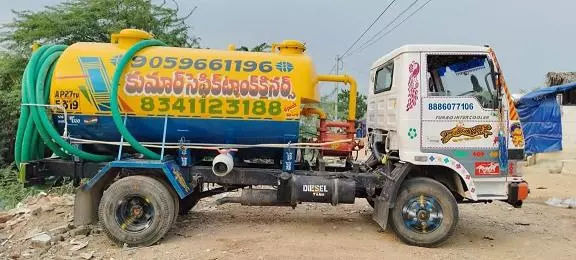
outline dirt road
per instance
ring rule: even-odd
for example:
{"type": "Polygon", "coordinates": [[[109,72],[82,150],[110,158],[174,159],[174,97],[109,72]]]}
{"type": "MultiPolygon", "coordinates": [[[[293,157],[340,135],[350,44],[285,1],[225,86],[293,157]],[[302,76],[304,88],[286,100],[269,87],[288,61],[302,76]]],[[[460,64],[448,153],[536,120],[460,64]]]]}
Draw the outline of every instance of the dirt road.
{"type": "MultiPolygon", "coordinates": [[[[197,211],[191,216],[182,218],[177,226],[161,245],[136,250],[131,257],[135,259],[282,259],[376,259],[386,258],[397,259],[403,258],[452,259],[541,259],[553,256],[554,259],[576,259],[576,216],[574,210],[554,208],[536,203],[529,203],[520,211],[499,202],[491,205],[465,205],[461,207],[461,220],[454,236],[442,248],[428,249],[407,246],[399,241],[391,231],[378,232],[378,227],[371,220],[371,209],[367,203],[361,202],[356,205],[332,208],[328,206],[305,205],[294,210],[288,209],[273,209],[247,208],[231,206],[216,210],[206,209],[197,211]]],[[[127,257],[126,253],[118,250],[109,250],[112,256],[120,259],[127,257]]],[[[100,241],[105,244],[105,238],[100,241]]]]}
{"type": "MultiPolygon", "coordinates": [[[[68,241],[58,242],[47,251],[34,251],[25,257],[20,253],[24,250],[32,250],[28,241],[9,243],[4,247],[0,247],[0,258],[21,254],[19,258],[66,259],[76,259],[80,252],[92,253],[94,259],[301,259],[504,259],[576,259],[576,209],[556,208],[543,203],[551,197],[576,197],[576,174],[549,174],[545,160],[541,164],[526,168],[525,172],[532,189],[529,199],[520,210],[503,203],[460,205],[460,221],[453,237],[440,248],[430,249],[407,246],[398,240],[391,231],[378,232],[378,227],[371,219],[372,208],[363,200],[357,200],[357,204],[334,206],[317,204],[303,204],[295,209],[285,208],[244,207],[235,205],[214,206],[214,198],[205,199],[187,216],[180,217],[177,224],[158,245],[145,248],[125,249],[112,244],[104,235],[95,231],[85,239],[90,242],[86,247],[76,252],[70,251],[68,241]]],[[[21,230],[27,230],[40,227],[43,231],[67,222],[63,217],[72,207],[65,207],[66,213],[52,211],[43,213],[25,223],[21,230]]],[[[26,236],[22,231],[13,236],[13,240],[26,236]]]]}

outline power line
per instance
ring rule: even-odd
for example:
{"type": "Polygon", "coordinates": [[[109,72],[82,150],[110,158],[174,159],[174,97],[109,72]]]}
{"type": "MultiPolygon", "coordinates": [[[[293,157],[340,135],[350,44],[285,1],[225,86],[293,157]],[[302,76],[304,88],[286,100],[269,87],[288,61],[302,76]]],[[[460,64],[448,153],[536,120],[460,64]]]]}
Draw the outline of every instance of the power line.
{"type": "Polygon", "coordinates": [[[385,8],[363,32],[353,43],[342,55],[337,55],[337,58],[335,63],[330,70],[328,74],[332,74],[333,70],[337,68],[338,64],[342,59],[342,57],[349,53],[351,49],[355,46],[378,21],[389,9],[396,1],[397,0],[392,0],[385,8]]]}
{"type": "Polygon", "coordinates": [[[392,0],[388,5],[379,15],[364,31],[354,42],[342,55],[339,55],[339,57],[341,57],[347,54],[361,39],[374,25],[386,12],[392,5],[396,0],[392,0]]]}
{"type": "Polygon", "coordinates": [[[346,57],[353,55],[356,52],[361,49],[362,49],[387,29],[409,10],[420,0],[415,0],[392,20],[385,26],[375,34],[369,39],[362,44],[357,48],[349,53],[346,57]]]}
{"type": "Polygon", "coordinates": [[[332,74],[332,73],[336,67],[338,63],[339,62],[335,62],[331,69],[330,70],[328,74],[332,74]]]}
{"type": "Polygon", "coordinates": [[[422,9],[430,2],[433,0],[428,0],[422,5],[405,18],[399,23],[386,32],[378,38],[369,44],[358,50],[356,51],[359,52],[360,52],[367,48],[371,46],[383,38],[388,35],[410,18],[422,9]]]}

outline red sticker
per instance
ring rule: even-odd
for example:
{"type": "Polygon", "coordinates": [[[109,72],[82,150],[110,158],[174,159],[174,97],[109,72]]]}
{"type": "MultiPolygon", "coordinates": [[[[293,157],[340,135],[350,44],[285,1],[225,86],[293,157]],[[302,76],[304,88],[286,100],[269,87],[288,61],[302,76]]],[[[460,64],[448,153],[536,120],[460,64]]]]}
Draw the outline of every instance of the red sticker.
{"type": "Polygon", "coordinates": [[[499,175],[500,173],[499,164],[496,162],[475,162],[475,175],[499,175]]]}
{"type": "Polygon", "coordinates": [[[473,151],[473,156],[476,157],[482,157],[486,154],[482,151],[475,151],[474,153],[473,151]]]}
{"type": "Polygon", "coordinates": [[[513,163],[509,163],[509,169],[508,174],[511,176],[515,176],[516,174],[515,164],[513,163]]]}

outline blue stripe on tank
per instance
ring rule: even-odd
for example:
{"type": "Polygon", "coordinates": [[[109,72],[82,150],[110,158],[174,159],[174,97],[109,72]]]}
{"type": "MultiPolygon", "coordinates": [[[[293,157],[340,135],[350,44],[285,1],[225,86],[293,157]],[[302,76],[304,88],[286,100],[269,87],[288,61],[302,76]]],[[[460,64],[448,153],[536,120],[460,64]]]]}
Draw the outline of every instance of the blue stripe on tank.
{"type": "MultiPolygon", "coordinates": [[[[188,141],[194,143],[209,143],[252,144],[279,143],[298,142],[299,121],[248,120],[238,119],[214,119],[192,118],[178,118],[172,117],[167,120],[166,142],[177,142],[183,137],[188,141]]],[[[100,116],[74,115],[72,120],[69,115],[68,126],[68,131],[72,136],[103,141],[120,141],[120,136],[114,124],[111,116],[100,116]]],[[[144,142],[161,142],[164,122],[164,117],[129,117],[126,124],[129,131],[137,140],[144,142]]],[[[58,126],[62,133],[64,125],[62,121],[58,126]]]]}

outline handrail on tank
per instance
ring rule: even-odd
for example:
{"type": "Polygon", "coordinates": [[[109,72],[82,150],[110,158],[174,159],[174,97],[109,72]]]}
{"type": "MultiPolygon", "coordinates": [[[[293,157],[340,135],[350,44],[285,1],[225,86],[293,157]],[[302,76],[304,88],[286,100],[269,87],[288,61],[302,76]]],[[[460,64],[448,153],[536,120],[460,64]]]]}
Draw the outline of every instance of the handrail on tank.
{"type": "Polygon", "coordinates": [[[346,75],[318,75],[318,81],[327,82],[341,82],[350,85],[350,89],[348,107],[348,116],[347,121],[354,121],[356,116],[356,108],[357,88],[357,84],[353,77],[346,75]]]}

